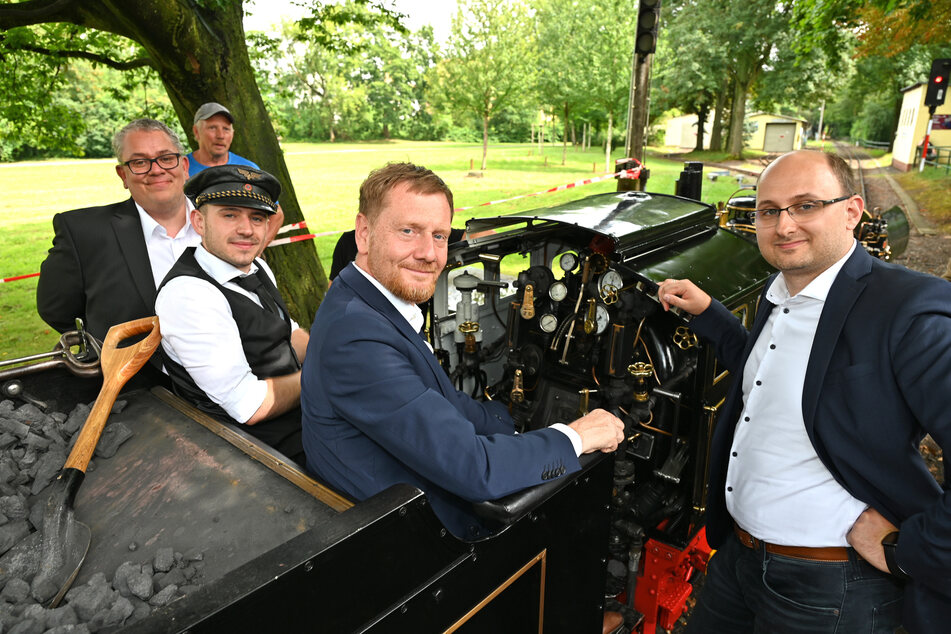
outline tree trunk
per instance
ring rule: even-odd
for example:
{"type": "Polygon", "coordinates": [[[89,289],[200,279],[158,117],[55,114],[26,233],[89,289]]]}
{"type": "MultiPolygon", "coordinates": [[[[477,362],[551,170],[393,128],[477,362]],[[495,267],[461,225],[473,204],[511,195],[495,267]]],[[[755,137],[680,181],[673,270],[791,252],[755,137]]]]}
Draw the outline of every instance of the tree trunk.
{"type": "MultiPolygon", "coordinates": [[[[300,222],[303,217],[277,138],[254,78],[242,23],[243,9],[241,0],[224,0],[217,3],[215,10],[199,8],[194,4],[156,0],[116,3],[109,0],[84,0],[80,2],[64,2],[60,0],[33,0],[19,3],[0,5],[0,31],[13,27],[52,22],[67,22],[117,34],[138,42],[146,51],[164,86],[184,130],[191,131],[194,112],[204,102],[215,101],[226,105],[234,116],[237,130],[232,150],[254,161],[278,178],[282,185],[281,203],[287,223],[300,222]]],[[[305,328],[309,325],[327,288],[327,281],[312,240],[267,249],[266,255],[292,316],[305,328]]]]}
{"type": "Polygon", "coordinates": [[[382,133],[383,139],[388,140],[390,139],[390,133],[389,124],[385,122],[384,121],[382,133]]]}
{"type": "Polygon", "coordinates": [[[605,139],[605,172],[613,172],[610,163],[610,158],[612,147],[613,123],[613,113],[608,113],[607,126],[607,131],[605,139]]]}
{"type": "Polygon", "coordinates": [[[565,102],[564,107],[564,122],[563,143],[562,166],[566,165],[567,149],[568,130],[569,112],[569,106],[567,102],[565,102]]]}
{"type": "Polygon", "coordinates": [[[588,135],[588,123],[584,121],[582,129],[582,140],[581,147],[582,151],[587,151],[588,135]]]}
{"type": "Polygon", "coordinates": [[[571,134],[571,142],[573,147],[576,147],[577,145],[576,124],[573,121],[570,128],[571,134]]]}
{"type": "Polygon", "coordinates": [[[726,107],[730,91],[729,80],[725,78],[717,97],[714,113],[714,118],[710,142],[710,149],[718,151],[723,149],[723,137],[722,135],[724,111],[726,107]]]}
{"type": "Polygon", "coordinates": [[[704,148],[703,142],[705,131],[705,124],[709,111],[709,104],[705,103],[700,106],[698,116],[698,132],[696,145],[693,151],[702,152],[704,148]]]}
{"type": "Polygon", "coordinates": [[[485,171],[487,167],[487,158],[488,136],[489,117],[484,115],[483,118],[483,151],[481,169],[483,171],[485,171]]]}
{"type": "Polygon", "coordinates": [[[543,121],[539,123],[538,134],[538,145],[539,155],[542,156],[544,149],[543,142],[544,144],[544,123],[543,121]]]}
{"type": "Polygon", "coordinates": [[[734,85],[734,90],[730,124],[729,152],[732,157],[738,159],[742,159],[744,146],[743,134],[745,114],[745,101],[748,90],[748,84],[737,78],[734,85]]]}

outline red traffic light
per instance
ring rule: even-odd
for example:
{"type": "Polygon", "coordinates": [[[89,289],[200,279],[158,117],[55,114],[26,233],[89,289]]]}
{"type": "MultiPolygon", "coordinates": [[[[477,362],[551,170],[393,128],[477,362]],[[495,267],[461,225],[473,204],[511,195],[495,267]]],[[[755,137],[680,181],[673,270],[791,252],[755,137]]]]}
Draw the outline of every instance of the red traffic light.
{"type": "Polygon", "coordinates": [[[936,84],[938,84],[942,83],[944,79],[943,77],[939,75],[934,80],[936,84]]]}

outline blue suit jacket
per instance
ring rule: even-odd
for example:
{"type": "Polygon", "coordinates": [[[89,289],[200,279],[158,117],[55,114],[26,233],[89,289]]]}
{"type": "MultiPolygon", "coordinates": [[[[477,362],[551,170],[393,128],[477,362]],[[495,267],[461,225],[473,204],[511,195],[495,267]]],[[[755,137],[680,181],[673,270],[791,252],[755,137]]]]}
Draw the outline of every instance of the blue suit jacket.
{"type": "MultiPolygon", "coordinates": [[[[935,483],[917,449],[926,431],[946,450],[951,449],[951,283],[879,261],[857,247],[834,281],[819,320],[805,375],[802,405],[805,427],[817,454],[836,480],[856,498],[870,505],[901,529],[896,560],[914,580],[906,586],[904,624],[911,632],[945,631],[951,619],[951,490],[935,483]]],[[[725,505],[724,488],[733,435],[742,404],[742,374],[747,358],[773,306],[765,297],[765,291],[750,333],[718,301],[691,322],[691,329],[716,345],[718,358],[733,374],[733,383],[718,420],[712,441],[707,512],[708,537],[712,546],[720,546],[733,527],[725,505]]]]}
{"type": "Polygon", "coordinates": [[[340,273],[322,302],[310,330],[310,340],[302,372],[303,441],[309,470],[352,497],[361,501],[397,483],[410,483],[426,493],[436,514],[456,536],[472,539],[485,533],[472,512],[469,502],[495,499],[581,468],[567,435],[551,428],[515,435],[511,419],[502,403],[481,403],[456,390],[430,350],[388,300],[351,264],[340,273]]]}

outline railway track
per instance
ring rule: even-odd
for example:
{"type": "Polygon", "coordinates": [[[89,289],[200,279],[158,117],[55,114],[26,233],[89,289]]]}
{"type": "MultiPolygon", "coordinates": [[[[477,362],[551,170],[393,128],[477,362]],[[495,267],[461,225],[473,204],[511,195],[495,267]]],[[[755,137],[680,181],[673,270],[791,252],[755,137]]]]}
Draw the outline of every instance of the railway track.
{"type": "Polygon", "coordinates": [[[863,148],[857,148],[845,143],[836,141],[835,146],[838,153],[848,161],[854,172],[857,175],[861,191],[859,192],[869,208],[874,208],[873,202],[869,200],[864,178],[865,174],[865,169],[862,165],[862,161],[871,158],[863,148]]]}

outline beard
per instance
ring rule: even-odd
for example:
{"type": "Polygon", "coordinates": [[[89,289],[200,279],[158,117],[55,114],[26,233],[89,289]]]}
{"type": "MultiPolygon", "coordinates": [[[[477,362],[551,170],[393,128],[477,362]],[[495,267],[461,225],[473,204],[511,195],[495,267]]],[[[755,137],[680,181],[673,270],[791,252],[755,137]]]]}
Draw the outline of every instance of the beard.
{"type": "MultiPolygon", "coordinates": [[[[430,299],[434,293],[437,279],[435,275],[431,282],[414,284],[408,283],[400,276],[401,266],[388,261],[380,261],[373,257],[372,251],[368,259],[368,264],[372,273],[382,285],[394,295],[404,301],[411,303],[421,303],[430,299]]],[[[435,273],[437,269],[433,266],[432,271],[435,273]]],[[[419,269],[423,267],[418,265],[414,268],[419,269]]]]}

